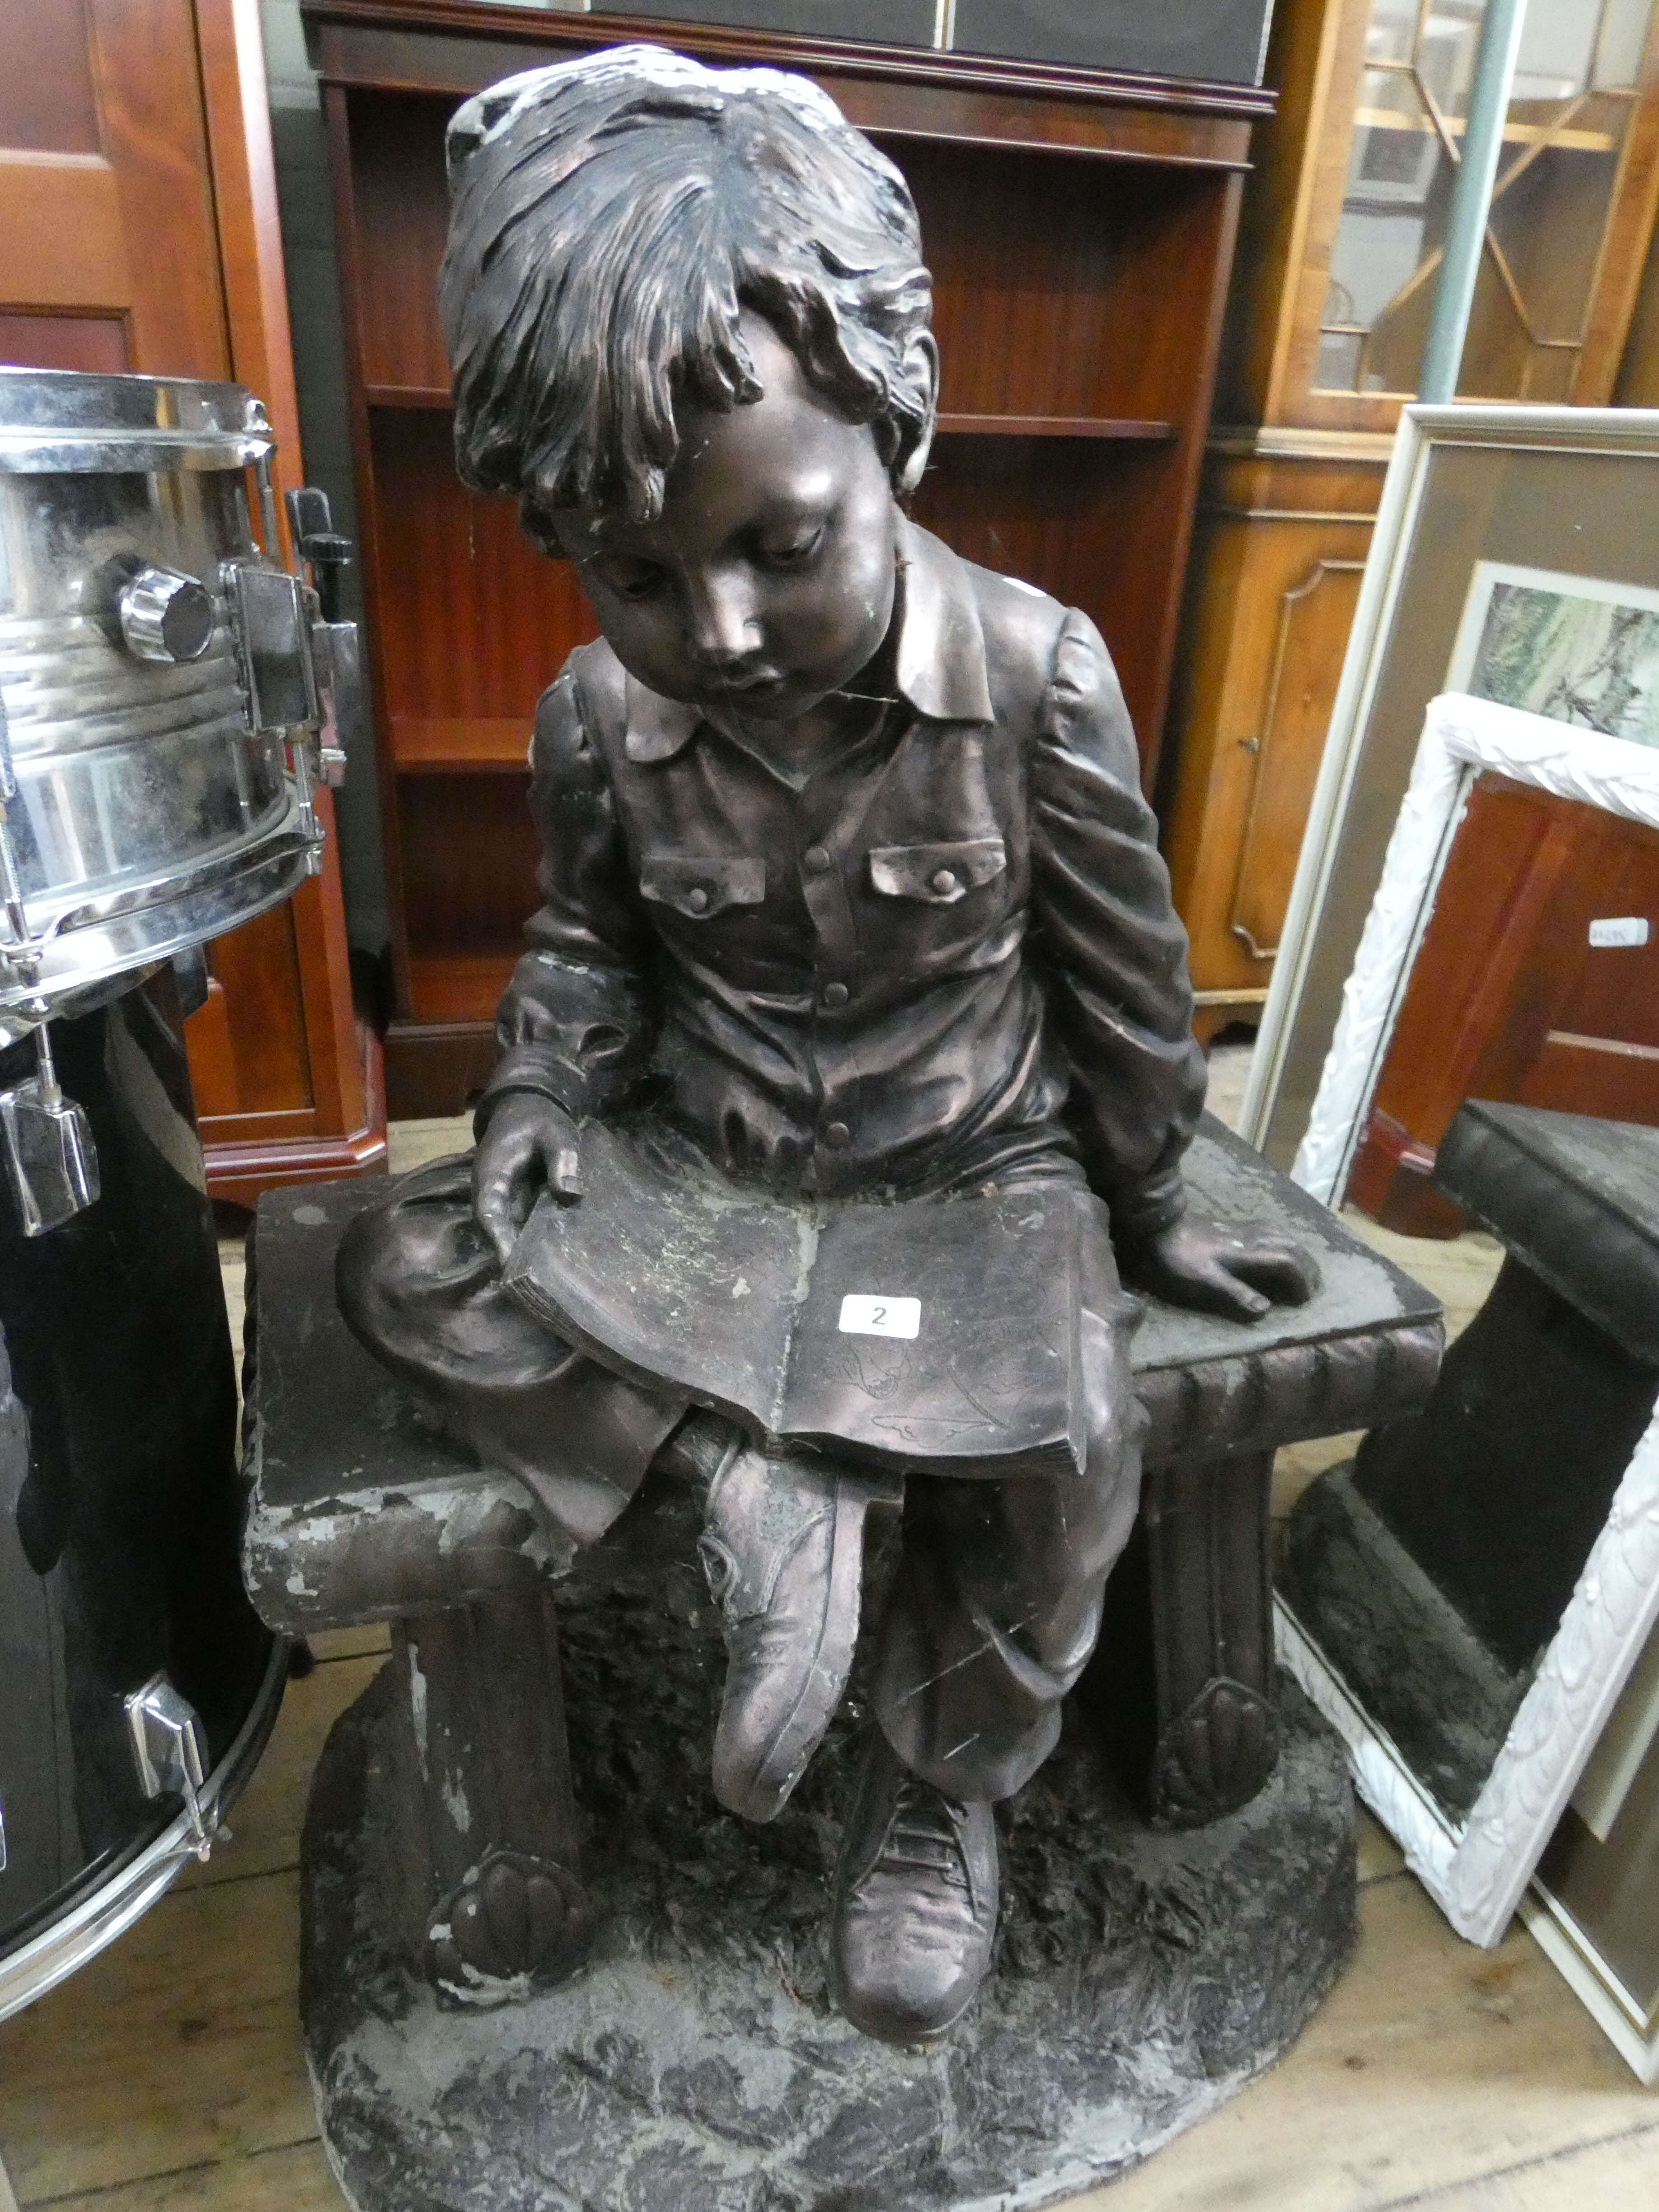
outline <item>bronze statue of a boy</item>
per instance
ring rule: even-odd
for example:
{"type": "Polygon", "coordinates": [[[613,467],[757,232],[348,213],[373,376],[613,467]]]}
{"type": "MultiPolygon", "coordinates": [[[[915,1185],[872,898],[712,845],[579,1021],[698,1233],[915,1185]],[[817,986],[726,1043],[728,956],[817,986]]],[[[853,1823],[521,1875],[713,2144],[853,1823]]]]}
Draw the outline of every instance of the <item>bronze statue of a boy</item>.
{"type": "Polygon", "coordinates": [[[379,1356],[447,1397],[482,1455],[519,1473],[555,1522],[580,1540],[603,1532],[665,1448],[706,1483],[704,1558],[723,1608],[730,1665],[714,1762],[721,1802],[761,1820],[780,1810],[841,1702],[857,1630],[867,1468],[744,1434],[675,1391],[615,1376],[550,1335],[503,1287],[501,1271],[540,1191],[581,1202],[581,1124],[653,1095],[722,1173],[798,1192],[887,1200],[1044,1188],[1083,1208],[1087,1464],[1072,1476],[910,1480],[900,1568],[878,1634],[873,1728],[835,1886],[832,1978],[855,2024],[902,2043],[939,2036],[968,2005],[988,1964],[998,1899],[994,1802],[1018,1790],[1055,1744],[1061,1701],[1094,1648],[1104,1586],[1138,1504],[1139,1425],[1127,1354],[1136,1310],[1117,1274],[1166,1297],[1250,1317],[1312,1288],[1311,1266],[1282,1242],[1240,1240],[1185,1211],[1179,1167],[1205,1094],[1183,951],[1121,690],[1096,628],[1039,592],[962,562],[902,512],[927,463],[939,375],[918,222],[902,176],[810,82],[766,70],[714,72],[660,49],[623,48],[511,80],[466,103],[449,130],[453,217],[440,301],[453,369],[459,469],[474,489],[515,492],[531,538],[576,566],[604,637],[574,652],[537,709],[532,757],[544,901],[496,1019],[500,1060],[477,1112],[476,1154],[418,1172],[360,1224],[342,1254],[342,1302],[379,1356]]]}

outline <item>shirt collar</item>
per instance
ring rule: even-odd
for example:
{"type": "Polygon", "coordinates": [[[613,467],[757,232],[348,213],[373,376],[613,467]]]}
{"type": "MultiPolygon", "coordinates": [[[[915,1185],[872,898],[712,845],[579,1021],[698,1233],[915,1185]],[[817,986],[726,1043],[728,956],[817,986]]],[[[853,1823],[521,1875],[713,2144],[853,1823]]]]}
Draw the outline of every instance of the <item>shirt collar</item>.
{"type": "MultiPolygon", "coordinates": [[[[899,692],[919,714],[935,720],[985,722],[994,720],[982,627],[965,565],[939,539],[901,516],[897,534],[902,596],[896,680],[899,692]]],[[[630,676],[626,678],[626,755],[634,763],[650,764],[668,760],[684,748],[704,718],[702,708],[657,696],[630,676]]]]}

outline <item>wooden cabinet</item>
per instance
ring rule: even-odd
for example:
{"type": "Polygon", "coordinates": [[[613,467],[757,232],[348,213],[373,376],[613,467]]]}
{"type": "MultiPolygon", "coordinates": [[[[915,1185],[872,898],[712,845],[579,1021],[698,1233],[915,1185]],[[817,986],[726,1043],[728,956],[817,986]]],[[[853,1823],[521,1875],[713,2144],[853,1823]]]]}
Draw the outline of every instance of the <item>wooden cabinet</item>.
{"type": "Polygon", "coordinates": [[[434,283],[447,224],[442,132],[459,98],[505,75],[599,45],[654,35],[717,64],[758,60],[811,73],[904,169],[920,207],[944,359],[940,434],[915,513],[965,555],[1041,585],[1095,617],[1118,660],[1150,784],[1157,767],[1225,290],[1253,119],[1271,112],[1260,91],[696,25],[417,0],[307,0],[325,90],[336,197],[379,732],[398,1015],[387,1038],[388,1092],[397,1114],[455,1112],[484,1079],[492,1058],[489,1019],[536,900],[526,754],[535,697],[593,626],[572,572],[522,541],[511,502],[466,494],[453,471],[447,366],[434,313],[434,283]]]}
{"type": "MultiPolygon", "coordinates": [[[[21,365],[239,380],[264,398],[280,441],[276,474],[284,486],[302,482],[257,0],[0,0],[0,360],[21,365]]],[[[271,1182],[313,1180],[384,1166],[386,1146],[378,1042],[354,1021],[331,803],[324,793],[320,809],[331,837],[323,870],[288,903],[210,946],[210,999],[185,1028],[212,1193],[248,1202],[271,1182]]]]}
{"type": "MultiPolygon", "coordinates": [[[[1176,903],[1190,931],[1202,1029],[1253,1015],[1266,997],[1395,425],[1414,387],[1485,0],[1279,0],[1267,69],[1281,102],[1248,189],[1212,434],[1205,468],[1164,793],[1176,903]]],[[[1460,383],[1460,396],[1605,404],[1613,398],[1659,199],[1659,31],[1650,0],[1531,0],[1460,383]]]]}

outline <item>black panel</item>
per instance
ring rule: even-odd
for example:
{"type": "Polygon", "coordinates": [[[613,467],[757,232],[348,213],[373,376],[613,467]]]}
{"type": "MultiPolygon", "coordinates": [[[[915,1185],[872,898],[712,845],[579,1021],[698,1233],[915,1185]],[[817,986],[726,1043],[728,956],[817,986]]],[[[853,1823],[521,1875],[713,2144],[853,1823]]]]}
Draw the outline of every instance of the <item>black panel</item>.
{"type": "Polygon", "coordinates": [[[1140,0],[956,0],[954,50],[1251,86],[1260,83],[1272,0],[1176,0],[1162,7],[1140,0]]]}
{"type": "MultiPolygon", "coordinates": [[[[235,1460],[236,1386],[211,1210],[202,1183],[183,1038],[167,971],[99,1012],[52,1024],[62,1086],[87,1112],[102,1178],[100,1200],[64,1224],[35,1239],[22,1237],[9,1188],[0,1188],[0,1695],[10,1709],[0,1735],[0,1785],[9,1859],[0,1876],[0,1953],[74,1880],[114,1863],[174,1818],[179,1804],[141,1796],[122,1701],[161,1668],[201,1715],[216,1766],[254,1703],[270,1646],[242,1590],[239,1565],[242,1491],[235,1460]]],[[[33,1073],[33,1048],[26,1042],[0,1054],[0,1085],[33,1073]]]]}
{"type": "Polygon", "coordinates": [[[607,14],[770,30],[898,46],[933,46],[937,10],[934,0],[605,0],[607,14]]]}

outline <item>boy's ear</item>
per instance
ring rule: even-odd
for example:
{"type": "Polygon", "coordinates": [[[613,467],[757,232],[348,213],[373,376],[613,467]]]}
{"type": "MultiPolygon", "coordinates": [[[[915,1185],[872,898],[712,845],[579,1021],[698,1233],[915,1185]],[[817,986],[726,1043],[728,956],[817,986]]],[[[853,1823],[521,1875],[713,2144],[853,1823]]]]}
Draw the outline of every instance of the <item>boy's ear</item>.
{"type": "Polygon", "coordinates": [[[929,457],[935,428],[939,375],[939,353],[931,331],[915,332],[906,346],[903,364],[906,380],[923,403],[924,425],[894,472],[895,490],[902,495],[915,491],[920,484],[929,457]]]}

